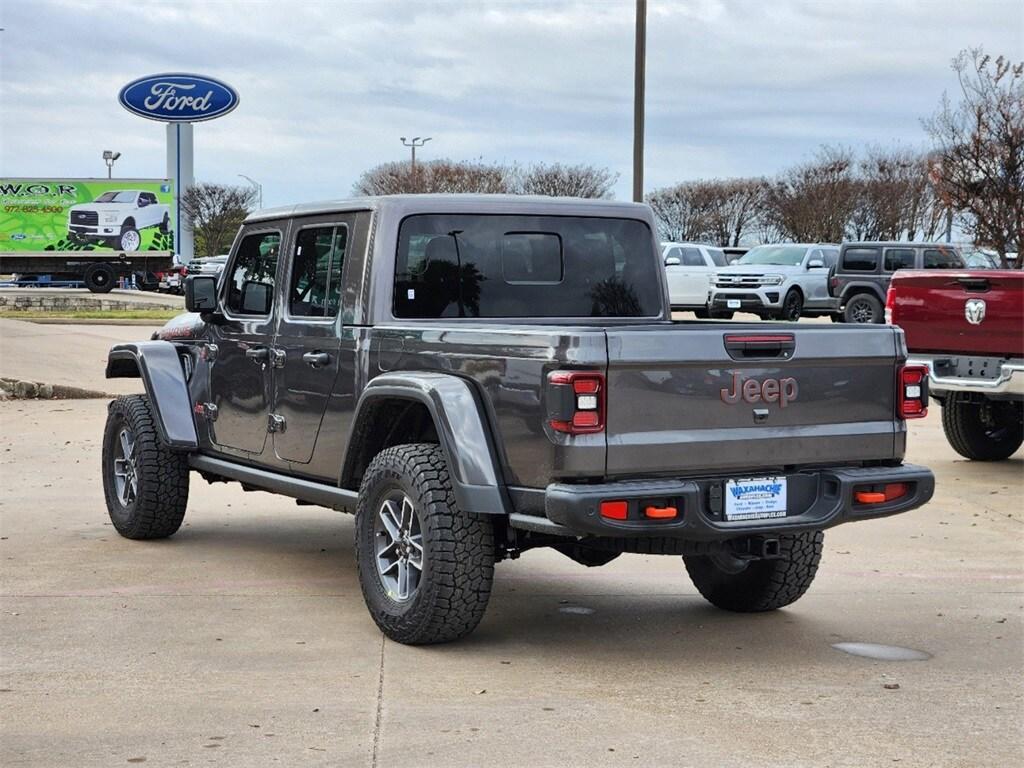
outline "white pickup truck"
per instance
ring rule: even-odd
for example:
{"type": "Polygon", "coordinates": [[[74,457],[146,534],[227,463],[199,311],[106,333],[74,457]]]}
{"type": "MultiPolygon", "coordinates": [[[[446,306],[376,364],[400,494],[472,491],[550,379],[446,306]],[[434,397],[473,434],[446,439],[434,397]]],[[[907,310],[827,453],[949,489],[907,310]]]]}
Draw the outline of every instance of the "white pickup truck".
{"type": "Polygon", "coordinates": [[[70,239],[79,242],[94,242],[103,243],[114,249],[125,251],[138,251],[141,245],[140,230],[152,227],[159,227],[161,232],[166,233],[170,227],[169,206],[160,203],[153,192],[134,190],[106,191],[93,202],[74,205],[69,210],[68,230],[70,239]]]}

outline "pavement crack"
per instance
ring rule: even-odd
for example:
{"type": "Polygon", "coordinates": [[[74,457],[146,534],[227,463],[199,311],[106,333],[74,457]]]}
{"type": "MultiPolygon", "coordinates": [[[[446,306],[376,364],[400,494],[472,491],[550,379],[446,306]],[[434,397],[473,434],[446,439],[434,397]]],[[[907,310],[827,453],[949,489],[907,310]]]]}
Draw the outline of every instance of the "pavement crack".
{"type": "Polygon", "coordinates": [[[386,638],[382,633],[381,638],[381,642],[379,664],[379,672],[376,705],[375,721],[374,725],[371,760],[371,768],[377,768],[378,762],[378,754],[382,720],[383,695],[384,673],[384,656],[385,652],[386,638]]]}

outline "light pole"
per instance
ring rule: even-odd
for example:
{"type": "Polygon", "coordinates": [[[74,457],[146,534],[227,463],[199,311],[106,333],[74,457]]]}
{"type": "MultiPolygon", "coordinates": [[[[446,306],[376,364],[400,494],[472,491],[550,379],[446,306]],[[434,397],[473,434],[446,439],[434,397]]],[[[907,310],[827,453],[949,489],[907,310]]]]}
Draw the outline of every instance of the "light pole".
{"type": "Polygon", "coordinates": [[[238,174],[238,176],[250,182],[257,191],[259,208],[262,209],[263,205],[262,184],[261,184],[245,174],[238,174]]]}
{"type": "Polygon", "coordinates": [[[416,146],[422,146],[429,141],[431,137],[421,138],[419,136],[415,136],[412,141],[407,141],[405,136],[401,136],[401,144],[408,146],[413,152],[413,178],[416,178],[416,146]]]}
{"type": "Polygon", "coordinates": [[[636,0],[635,64],[634,79],[634,129],[633,152],[633,202],[643,202],[644,140],[645,61],[646,49],[646,0],[636,0]]]}
{"type": "Polygon", "coordinates": [[[108,179],[112,179],[112,168],[115,161],[121,156],[121,152],[116,152],[109,150],[104,150],[102,156],[106,164],[108,171],[108,179]]]}

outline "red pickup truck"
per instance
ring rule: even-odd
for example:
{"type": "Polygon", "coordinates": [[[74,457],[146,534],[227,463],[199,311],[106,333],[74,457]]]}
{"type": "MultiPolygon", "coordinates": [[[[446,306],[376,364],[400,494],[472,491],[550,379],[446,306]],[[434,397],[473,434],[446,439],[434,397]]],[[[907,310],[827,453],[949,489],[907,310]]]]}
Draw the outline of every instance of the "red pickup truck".
{"type": "Polygon", "coordinates": [[[942,271],[898,271],[893,277],[887,295],[886,320],[903,328],[910,356],[908,363],[928,365],[928,385],[931,396],[941,404],[943,429],[952,448],[968,459],[988,461],[1008,459],[1024,442],[1024,272],[1017,270],[942,271]]]}

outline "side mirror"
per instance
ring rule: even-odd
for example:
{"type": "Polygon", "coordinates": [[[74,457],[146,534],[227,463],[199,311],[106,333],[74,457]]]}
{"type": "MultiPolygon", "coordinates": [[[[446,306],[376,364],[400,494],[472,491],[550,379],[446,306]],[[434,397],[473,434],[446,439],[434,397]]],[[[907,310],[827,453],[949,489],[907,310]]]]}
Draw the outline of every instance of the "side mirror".
{"type": "Polygon", "coordinates": [[[822,260],[818,259],[813,259],[809,261],[808,266],[809,269],[824,268],[825,264],[822,260]]]}
{"type": "Polygon", "coordinates": [[[185,307],[188,312],[206,313],[215,311],[217,307],[217,282],[215,278],[209,276],[195,275],[189,275],[185,281],[185,307]]]}
{"type": "Polygon", "coordinates": [[[665,258],[665,266],[679,266],[681,263],[680,258],[673,256],[665,258]]]}
{"type": "Polygon", "coordinates": [[[271,305],[271,286],[265,283],[253,281],[247,281],[243,284],[242,293],[242,312],[248,314],[265,315],[270,313],[271,305]]]}

